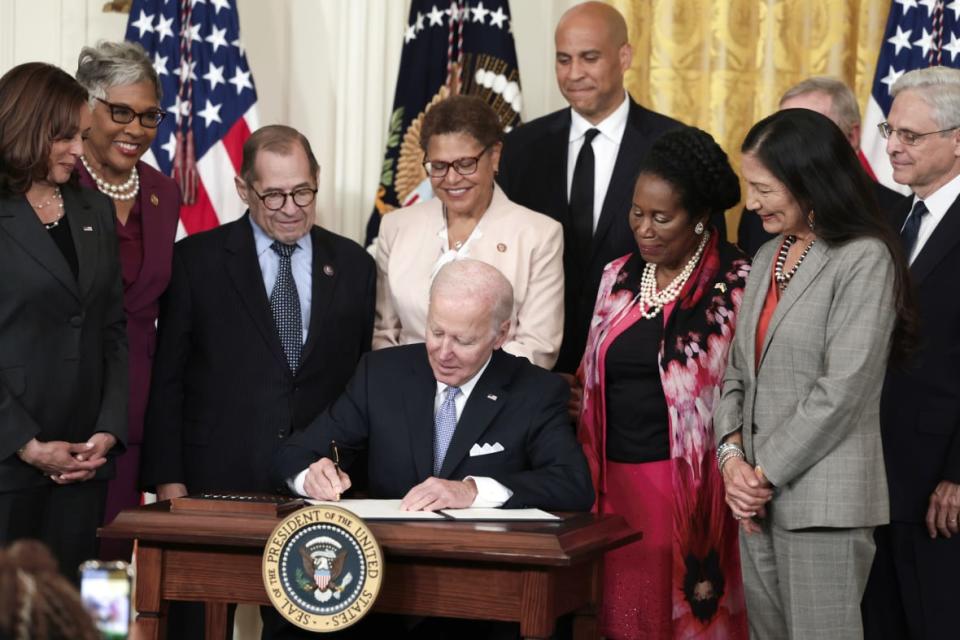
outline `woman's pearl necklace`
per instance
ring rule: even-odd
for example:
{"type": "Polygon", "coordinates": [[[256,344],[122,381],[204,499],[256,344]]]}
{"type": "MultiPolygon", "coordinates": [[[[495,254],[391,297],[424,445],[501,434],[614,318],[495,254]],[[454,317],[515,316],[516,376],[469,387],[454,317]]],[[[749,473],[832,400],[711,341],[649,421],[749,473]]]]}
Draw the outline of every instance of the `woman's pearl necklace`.
{"type": "Polygon", "coordinates": [[[96,183],[98,190],[116,200],[131,200],[136,197],[139,191],[139,178],[136,166],[132,170],[130,176],[124,184],[116,185],[108,182],[99,176],[93,169],[87,161],[85,157],[81,154],[80,158],[84,166],[96,183]]]}
{"type": "Polygon", "coordinates": [[[55,186],[52,195],[42,203],[33,206],[38,213],[46,207],[54,203],[58,206],[58,210],[56,218],[50,222],[46,223],[42,223],[45,229],[50,230],[57,227],[64,215],[64,207],[61,193],[59,187],[55,186]]]}
{"type": "Polygon", "coordinates": [[[657,290],[656,270],[658,265],[651,263],[647,263],[642,274],[639,296],[641,316],[646,319],[652,319],[661,311],[664,306],[673,302],[678,296],[683,287],[697,266],[710,235],[709,230],[704,234],[696,251],[680,273],[661,291],[657,290]]]}

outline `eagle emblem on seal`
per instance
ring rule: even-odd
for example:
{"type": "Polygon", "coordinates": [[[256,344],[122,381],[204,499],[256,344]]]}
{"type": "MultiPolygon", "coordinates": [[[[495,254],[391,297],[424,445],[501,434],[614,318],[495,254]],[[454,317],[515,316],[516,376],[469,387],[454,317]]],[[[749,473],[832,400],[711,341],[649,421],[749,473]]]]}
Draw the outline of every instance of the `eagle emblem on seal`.
{"type": "Polygon", "coordinates": [[[344,566],[348,553],[339,542],[328,536],[320,536],[309,541],[299,549],[304,570],[307,576],[313,576],[313,583],[304,584],[303,588],[308,591],[312,591],[316,599],[321,602],[326,602],[332,598],[339,600],[343,591],[352,581],[354,576],[349,572],[344,573],[344,566]]]}

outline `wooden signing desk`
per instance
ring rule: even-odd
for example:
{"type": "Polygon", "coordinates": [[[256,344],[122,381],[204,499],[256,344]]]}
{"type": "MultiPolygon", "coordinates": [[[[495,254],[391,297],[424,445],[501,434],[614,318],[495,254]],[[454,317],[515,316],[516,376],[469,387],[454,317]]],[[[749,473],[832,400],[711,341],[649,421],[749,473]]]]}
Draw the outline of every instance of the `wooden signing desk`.
{"type": "MultiPolygon", "coordinates": [[[[574,638],[600,638],[596,616],[602,593],[602,555],[606,551],[640,539],[641,534],[630,529],[620,517],[569,513],[561,523],[526,523],[391,521],[367,522],[387,556],[384,581],[373,611],[410,615],[485,619],[518,622],[525,638],[547,638],[553,633],[557,616],[575,611],[574,638]]],[[[170,512],[167,501],[121,512],[113,522],[99,531],[100,537],[138,539],[136,596],[137,624],[143,638],[164,638],[166,604],[172,600],[199,601],[207,603],[207,639],[226,637],[227,603],[269,604],[261,576],[261,553],[277,519],[170,512]]]]}

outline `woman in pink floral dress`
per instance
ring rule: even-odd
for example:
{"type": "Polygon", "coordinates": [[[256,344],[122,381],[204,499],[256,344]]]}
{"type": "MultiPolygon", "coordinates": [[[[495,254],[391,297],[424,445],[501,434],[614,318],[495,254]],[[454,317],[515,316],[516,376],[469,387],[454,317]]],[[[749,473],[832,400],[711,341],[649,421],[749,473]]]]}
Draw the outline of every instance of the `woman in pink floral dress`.
{"type": "Polygon", "coordinates": [[[712,413],[720,393],[727,356],[750,263],[709,226],[710,215],[736,205],[740,196],[739,184],[724,152],[708,134],[693,127],[665,134],[654,145],[641,165],[628,218],[639,249],[606,265],[578,378],[583,391],[577,428],[598,494],[596,511],[619,514],[645,535],[641,541],[607,554],[604,569],[604,605],[601,617],[601,631],[607,638],[747,638],[747,628],[738,550],[738,528],[724,502],[724,487],[715,465],[712,413]]]}

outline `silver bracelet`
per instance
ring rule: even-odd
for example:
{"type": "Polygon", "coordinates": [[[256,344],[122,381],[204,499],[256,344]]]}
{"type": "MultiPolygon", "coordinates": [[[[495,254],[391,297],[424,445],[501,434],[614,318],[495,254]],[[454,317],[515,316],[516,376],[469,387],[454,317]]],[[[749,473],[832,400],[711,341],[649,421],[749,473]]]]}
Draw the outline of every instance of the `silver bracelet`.
{"type": "Polygon", "coordinates": [[[741,446],[734,443],[724,443],[718,447],[716,454],[718,470],[722,475],[722,468],[729,459],[736,457],[743,459],[745,459],[745,453],[741,446]]]}

